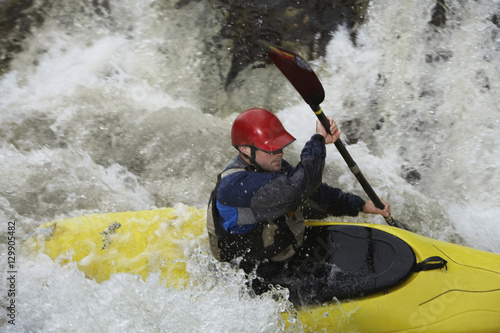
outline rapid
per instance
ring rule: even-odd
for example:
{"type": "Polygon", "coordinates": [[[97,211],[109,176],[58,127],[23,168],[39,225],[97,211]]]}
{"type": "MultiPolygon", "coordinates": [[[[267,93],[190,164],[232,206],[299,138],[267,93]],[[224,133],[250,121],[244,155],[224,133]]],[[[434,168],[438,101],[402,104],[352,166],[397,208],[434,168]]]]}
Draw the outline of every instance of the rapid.
{"type": "MultiPolygon", "coordinates": [[[[207,2],[194,2],[176,11],[170,2],[115,0],[108,15],[94,15],[90,7],[80,3],[64,2],[45,13],[45,23],[25,41],[25,49],[11,62],[11,70],[0,77],[0,257],[2,282],[7,278],[7,222],[16,220],[17,308],[16,326],[7,325],[5,314],[1,316],[0,323],[8,332],[148,331],[183,332],[279,332],[285,328],[279,312],[291,309],[287,301],[277,301],[270,295],[252,299],[243,293],[245,278],[241,272],[223,269],[218,276],[208,274],[202,262],[209,260],[207,236],[199,238],[192,251],[198,251],[190,269],[197,274],[207,274],[207,286],[182,291],[161,286],[155,273],[145,281],[128,274],[116,275],[101,284],[86,278],[73,263],[61,267],[46,256],[23,250],[24,237],[43,223],[55,219],[98,213],[143,210],[164,207],[205,207],[217,174],[236,151],[230,145],[230,127],[236,115],[250,107],[264,107],[274,111],[297,141],[285,150],[285,158],[296,164],[302,146],[314,132],[315,116],[275,67],[247,68],[237,76],[238,83],[225,95],[221,75],[229,65],[228,53],[212,51],[213,57],[207,57],[206,41],[220,29],[220,16],[207,2]]],[[[338,123],[349,151],[378,195],[391,204],[392,215],[422,235],[500,254],[500,26],[500,1],[457,1],[447,4],[447,24],[439,28],[428,25],[434,1],[418,0],[393,2],[371,1],[354,45],[346,28],[340,28],[329,43],[326,56],[310,62],[327,92],[321,108],[338,123]]],[[[324,181],[367,198],[333,145],[328,150],[324,181]]],[[[384,223],[382,217],[362,216],[337,220],[384,223]]],[[[1,283],[2,307],[6,307],[6,284],[1,283]]],[[[301,332],[301,323],[293,323],[289,330],[301,332]]]]}

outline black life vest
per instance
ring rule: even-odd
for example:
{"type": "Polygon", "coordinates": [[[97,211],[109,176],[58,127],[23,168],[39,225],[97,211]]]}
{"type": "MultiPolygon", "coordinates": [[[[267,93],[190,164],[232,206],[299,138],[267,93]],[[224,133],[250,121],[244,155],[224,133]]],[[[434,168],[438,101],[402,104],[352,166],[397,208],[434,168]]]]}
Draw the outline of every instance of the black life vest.
{"type": "Polygon", "coordinates": [[[294,255],[297,248],[302,244],[305,226],[304,220],[300,218],[301,214],[291,212],[286,215],[274,220],[260,222],[251,230],[243,234],[232,234],[224,229],[220,223],[221,219],[216,203],[217,190],[223,177],[235,172],[246,171],[244,168],[237,167],[227,169],[217,176],[217,183],[211,194],[208,206],[207,221],[207,226],[212,253],[220,261],[230,262],[241,257],[240,267],[247,271],[253,269],[256,264],[263,262],[267,260],[279,262],[288,259],[294,255]]]}

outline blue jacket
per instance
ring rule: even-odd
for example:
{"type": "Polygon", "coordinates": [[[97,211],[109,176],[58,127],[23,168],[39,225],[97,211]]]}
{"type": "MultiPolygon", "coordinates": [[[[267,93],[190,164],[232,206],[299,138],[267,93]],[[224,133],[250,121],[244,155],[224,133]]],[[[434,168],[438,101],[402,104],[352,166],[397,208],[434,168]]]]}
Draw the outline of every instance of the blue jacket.
{"type": "Polygon", "coordinates": [[[360,197],[322,183],[322,173],[325,165],[326,149],[323,137],[315,134],[306,144],[301,153],[301,160],[295,168],[283,159],[282,164],[282,170],[274,172],[257,172],[252,170],[244,171],[240,169],[248,167],[247,163],[237,156],[227,165],[226,169],[236,168],[241,170],[227,175],[221,181],[217,190],[216,205],[220,215],[220,223],[226,231],[232,234],[244,234],[254,228],[258,223],[276,219],[301,207],[305,218],[323,218],[330,215],[337,216],[349,215],[356,216],[363,209],[365,202],[360,197]]]}

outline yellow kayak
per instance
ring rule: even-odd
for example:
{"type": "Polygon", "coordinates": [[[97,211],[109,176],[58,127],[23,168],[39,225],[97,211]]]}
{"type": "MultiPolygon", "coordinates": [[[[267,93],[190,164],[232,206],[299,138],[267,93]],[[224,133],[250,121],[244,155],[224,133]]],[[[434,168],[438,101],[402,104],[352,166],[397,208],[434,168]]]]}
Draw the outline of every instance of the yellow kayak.
{"type": "MultiPolygon", "coordinates": [[[[338,297],[325,302],[296,307],[296,318],[289,318],[290,312],[283,313],[283,317],[290,322],[300,320],[306,332],[500,332],[500,255],[469,248],[428,238],[400,229],[383,225],[308,221],[307,225],[325,238],[324,244],[331,244],[324,254],[318,252],[318,256],[328,255],[340,270],[352,271],[355,280],[349,280],[339,290],[338,297]]],[[[88,278],[101,282],[118,273],[131,273],[146,279],[149,274],[160,271],[165,287],[186,288],[190,278],[186,260],[201,243],[207,242],[204,210],[181,205],[175,207],[144,211],[100,214],[53,221],[46,223],[28,235],[25,244],[31,251],[44,253],[62,265],[73,261],[88,278]]]]}
{"type": "MultiPolygon", "coordinates": [[[[312,332],[324,329],[329,332],[500,332],[500,255],[473,249],[425,237],[397,228],[383,225],[357,224],[358,228],[366,227],[379,230],[398,237],[410,246],[414,253],[416,262],[422,262],[427,258],[438,256],[447,260],[446,267],[411,273],[401,284],[358,299],[346,300],[337,303],[301,309],[299,316],[303,322],[310,324],[312,332]]],[[[311,226],[342,225],[339,223],[309,222],[311,226]]]]}

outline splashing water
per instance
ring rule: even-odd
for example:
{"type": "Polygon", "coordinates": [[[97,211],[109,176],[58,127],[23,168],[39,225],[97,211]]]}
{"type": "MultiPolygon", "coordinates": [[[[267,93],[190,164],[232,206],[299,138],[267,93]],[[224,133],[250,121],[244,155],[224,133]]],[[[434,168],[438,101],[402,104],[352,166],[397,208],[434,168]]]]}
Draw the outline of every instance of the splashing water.
{"type": "MultiPolygon", "coordinates": [[[[149,209],[182,203],[204,208],[216,175],[234,154],[228,139],[232,119],[246,107],[274,105],[274,111],[298,140],[286,152],[286,159],[295,163],[302,145],[314,132],[315,118],[283,78],[273,77],[273,90],[266,91],[274,69],[249,69],[239,76],[248,78],[235,93],[243,107],[227,114],[218,72],[228,61],[223,54],[218,61],[207,59],[201,44],[218,30],[218,15],[202,3],[191,3],[181,10],[173,10],[169,4],[116,0],[105,17],[79,11],[81,5],[63,2],[46,13],[45,23],[26,41],[25,50],[12,61],[12,70],[0,78],[0,228],[7,230],[7,221],[16,220],[18,241],[42,223],[57,218],[105,212],[149,209]],[[221,112],[203,113],[209,103],[220,107],[221,112]],[[258,100],[258,96],[265,91],[266,97],[258,100]]],[[[493,18],[500,10],[498,1],[481,2],[463,1],[448,4],[446,27],[431,27],[429,23],[433,2],[422,0],[388,5],[374,0],[354,46],[347,31],[340,29],[329,44],[326,58],[311,62],[327,92],[323,110],[334,118],[351,142],[348,149],[377,193],[391,203],[393,215],[424,235],[500,253],[500,177],[497,171],[500,162],[499,55],[500,45],[498,24],[493,18]]],[[[225,283],[216,283],[217,278],[207,273],[203,262],[211,260],[210,256],[192,261],[193,272],[207,275],[204,286],[185,291],[163,288],[154,273],[145,282],[129,274],[117,274],[101,284],[87,278],[72,264],[61,267],[42,255],[34,256],[18,252],[19,280],[19,325],[8,330],[72,331],[87,330],[242,332],[275,332],[283,328],[279,313],[284,307],[269,295],[254,299],[241,296],[245,278],[238,272],[219,267],[225,283]]],[[[364,195],[334,147],[329,147],[324,180],[348,191],[364,195]]],[[[2,262],[6,262],[6,236],[2,231],[2,262]]],[[[361,216],[362,221],[384,223],[380,217],[361,216]]],[[[197,246],[206,250],[206,239],[201,239],[197,246]]]]}

